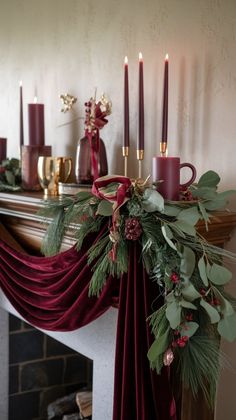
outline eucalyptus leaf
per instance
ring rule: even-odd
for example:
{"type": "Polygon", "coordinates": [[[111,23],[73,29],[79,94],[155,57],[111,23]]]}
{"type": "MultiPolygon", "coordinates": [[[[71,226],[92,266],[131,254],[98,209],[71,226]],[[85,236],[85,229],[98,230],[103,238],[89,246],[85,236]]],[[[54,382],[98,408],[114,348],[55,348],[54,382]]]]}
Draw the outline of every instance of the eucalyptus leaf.
{"type": "Polygon", "coordinates": [[[227,202],[225,198],[217,197],[214,200],[210,201],[206,201],[204,204],[206,209],[210,211],[221,209],[225,207],[227,202]]]}
{"type": "Polygon", "coordinates": [[[235,340],[236,336],[236,314],[235,312],[230,316],[226,316],[221,319],[218,324],[218,331],[221,336],[230,342],[232,342],[235,340]]]}
{"type": "Polygon", "coordinates": [[[207,300],[201,299],[200,302],[200,304],[205,310],[209,316],[212,324],[219,322],[220,318],[219,312],[218,312],[216,308],[215,308],[206,301],[207,300]]]}
{"type": "Polygon", "coordinates": [[[147,188],[144,193],[143,195],[142,206],[146,212],[153,212],[157,211],[162,213],[164,210],[164,199],[161,194],[156,191],[156,190],[149,188],[147,188]]]}
{"type": "Polygon", "coordinates": [[[175,329],[180,325],[181,321],[181,306],[175,301],[167,305],[166,312],[166,317],[168,320],[172,329],[175,329]]]}
{"type": "Polygon", "coordinates": [[[188,279],[192,276],[195,266],[195,255],[191,248],[184,246],[181,256],[180,269],[180,275],[186,279],[188,279]]]}
{"type": "Polygon", "coordinates": [[[97,210],[97,214],[104,216],[111,216],[113,213],[113,208],[112,203],[106,200],[101,200],[99,204],[97,210]]]}
{"type": "Polygon", "coordinates": [[[168,345],[169,327],[164,333],[164,334],[158,337],[158,335],[155,340],[151,346],[147,354],[148,358],[150,362],[155,362],[158,356],[164,353],[168,346],[168,345]]]}
{"type": "Polygon", "coordinates": [[[233,306],[231,304],[227,299],[223,298],[221,309],[223,314],[225,315],[223,316],[229,316],[233,315],[234,311],[233,306]]]}
{"type": "Polygon", "coordinates": [[[201,257],[198,262],[198,268],[201,279],[206,287],[207,285],[208,287],[209,282],[207,277],[206,266],[204,259],[204,257],[201,257]]]}
{"type": "Polygon", "coordinates": [[[191,189],[191,192],[194,198],[196,197],[199,198],[207,200],[214,200],[217,196],[217,194],[216,189],[215,189],[211,187],[200,187],[202,188],[191,189]]]}
{"type": "Polygon", "coordinates": [[[221,309],[222,312],[224,316],[228,316],[233,315],[234,311],[232,304],[222,295],[218,288],[213,286],[213,289],[214,293],[220,301],[221,309]]]}
{"type": "Polygon", "coordinates": [[[179,301],[179,305],[182,307],[189,309],[191,309],[195,310],[198,308],[195,305],[190,302],[183,299],[179,301]]]}
{"type": "Polygon", "coordinates": [[[209,279],[213,284],[220,285],[224,285],[230,281],[232,277],[232,273],[225,267],[224,266],[213,263],[209,271],[208,275],[209,279]]]}
{"type": "Polygon", "coordinates": [[[226,190],[228,191],[224,191],[217,194],[218,198],[225,198],[230,196],[236,193],[236,190],[226,190]]]}
{"type": "Polygon", "coordinates": [[[178,220],[184,221],[186,223],[193,226],[197,223],[200,218],[200,215],[198,210],[197,207],[194,206],[187,209],[182,210],[178,215],[178,220]]]}
{"type": "Polygon", "coordinates": [[[81,192],[77,193],[77,197],[79,198],[79,201],[83,201],[89,199],[91,197],[93,197],[92,193],[91,193],[88,191],[79,191],[81,192]]]}
{"type": "Polygon", "coordinates": [[[179,229],[185,233],[186,233],[191,236],[195,236],[196,234],[196,229],[190,224],[182,220],[178,220],[172,223],[173,227],[175,227],[175,226],[179,229]]]}
{"type": "Polygon", "coordinates": [[[191,322],[187,322],[181,330],[181,336],[183,336],[192,337],[195,333],[199,327],[198,323],[197,323],[193,321],[189,321],[191,322]]]}
{"type": "Polygon", "coordinates": [[[218,174],[214,171],[213,170],[209,170],[201,176],[198,182],[198,187],[206,187],[204,186],[211,187],[215,187],[219,184],[220,180],[220,178],[218,174]]]}
{"type": "Polygon", "coordinates": [[[209,222],[210,215],[207,212],[204,205],[200,200],[198,203],[198,205],[199,209],[203,218],[206,223],[206,228],[208,231],[208,227],[207,223],[209,222]]]}
{"type": "Polygon", "coordinates": [[[170,228],[165,224],[164,223],[161,227],[162,233],[166,241],[172,249],[176,250],[176,246],[175,245],[172,241],[171,239],[173,238],[173,234],[170,228]]]}
{"type": "Polygon", "coordinates": [[[182,295],[184,298],[186,300],[191,302],[198,298],[202,297],[201,296],[200,294],[190,282],[189,284],[182,289],[182,295]]]}
{"type": "Polygon", "coordinates": [[[6,170],[4,174],[5,174],[6,179],[9,185],[10,185],[14,186],[15,182],[15,176],[11,171],[7,170],[6,170]]]}
{"type": "Polygon", "coordinates": [[[173,291],[169,293],[168,293],[166,297],[166,302],[171,303],[174,301],[176,301],[176,299],[174,295],[173,291]]]}
{"type": "Polygon", "coordinates": [[[181,211],[179,207],[166,204],[164,206],[164,214],[168,215],[169,216],[177,217],[178,215],[181,211]]]}
{"type": "Polygon", "coordinates": [[[111,183],[106,186],[107,187],[103,187],[99,190],[105,195],[107,195],[111,196],[116,194],[117,192],[118,186],[119,188],[119,183],[115,182],[111,182],[111,183]]]}

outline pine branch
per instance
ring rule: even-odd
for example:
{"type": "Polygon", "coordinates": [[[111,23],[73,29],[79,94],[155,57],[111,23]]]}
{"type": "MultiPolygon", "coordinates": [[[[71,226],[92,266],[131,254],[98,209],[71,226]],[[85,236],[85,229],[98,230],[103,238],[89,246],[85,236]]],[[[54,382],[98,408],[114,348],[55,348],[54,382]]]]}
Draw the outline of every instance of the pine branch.
{"type": "Polygon", "coordinates": [[[196,398],[199,390],[201,389],[206,400],[210,407],[214,408],[216,386],[218,380],[220,367],[225,366],[227,363],[225,356],[219,351],[219,342],[213,338],[204,336],[194,335],[185,347],[179,351],[179,368],[183,383],[187,388],[191,388],[194,397],[196,398]]]}
{"type": "Polygon", "coordinates": [[[61,245],[64,235],[65,231],[64,216],[65,218],[64,210],[63,208],[59,208],[54,216],[54,218],[48,227],[45,235],[42,242],[41,250],[43,254],[47,256],[51,256],[57,254],[60,250],[61,245]]]}

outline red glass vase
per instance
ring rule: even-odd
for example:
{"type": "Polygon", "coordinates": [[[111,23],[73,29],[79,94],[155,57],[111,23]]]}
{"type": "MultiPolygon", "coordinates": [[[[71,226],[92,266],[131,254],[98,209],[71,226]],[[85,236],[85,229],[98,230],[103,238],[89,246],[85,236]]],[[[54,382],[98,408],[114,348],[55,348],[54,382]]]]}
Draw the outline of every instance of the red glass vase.
{"type": "Polygon", "coordinates": [[[86,136],[78,141],[76,157],[75,173],[76,177],[76,182],[79,184],[92,185],[96,177],[107,175],[108,171],[107,159],[105,146],[103,140],[94,136],[90,139],[86,136]]]}

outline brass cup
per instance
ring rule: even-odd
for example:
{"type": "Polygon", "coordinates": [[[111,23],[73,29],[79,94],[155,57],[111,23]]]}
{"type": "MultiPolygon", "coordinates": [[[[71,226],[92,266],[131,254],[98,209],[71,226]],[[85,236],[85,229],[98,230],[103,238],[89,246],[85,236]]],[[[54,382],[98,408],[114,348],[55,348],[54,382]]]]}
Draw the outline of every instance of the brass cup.
{"type": "Polygon", "coordinates": [[[68,178],[71,173],[72,167],[72,159],[67,157],[50,157],[40,156],[38,160],[38,176],[40,184],[44,191],[44,196],[51,195],[58,195],[58,182],[66,182],[68,178]]]}

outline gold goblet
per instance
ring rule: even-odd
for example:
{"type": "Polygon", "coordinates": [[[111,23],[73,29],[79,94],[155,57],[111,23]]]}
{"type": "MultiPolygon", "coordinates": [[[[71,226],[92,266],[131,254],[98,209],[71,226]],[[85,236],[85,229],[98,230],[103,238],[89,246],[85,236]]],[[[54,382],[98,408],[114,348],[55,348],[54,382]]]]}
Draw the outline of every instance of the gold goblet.
{"type": "Polygon", "coordinates": [[[68,178],[71,173],[72,167],[72,159],[67,157],[46,157],[40,156],[38,160],[38,173],[39,181],[41,186],[44,190],[44,195],[47,196],[48,194],[53,195],[58,195],[58,182],[66,182],[68,178]]]}
{"type": "Polygon", "coordinates": [[[72,167],[72,159],[68,157],[57,157],[55,158],[56,162],[55,161],[56,168],[57,182],[66,182],[68,178],[71,173],[72,167]]]}
{"type": "Polygon", "coordinates": [[[52,181],[53,181],[55,174],[55,163],[54,158],[50,157],[40,156],[38,159],[38,167],[37,165],[38,172],[38,176],[40,184],[44,191],[44,196],[47,196],[49,192],[49,186],[52,181]]]}

